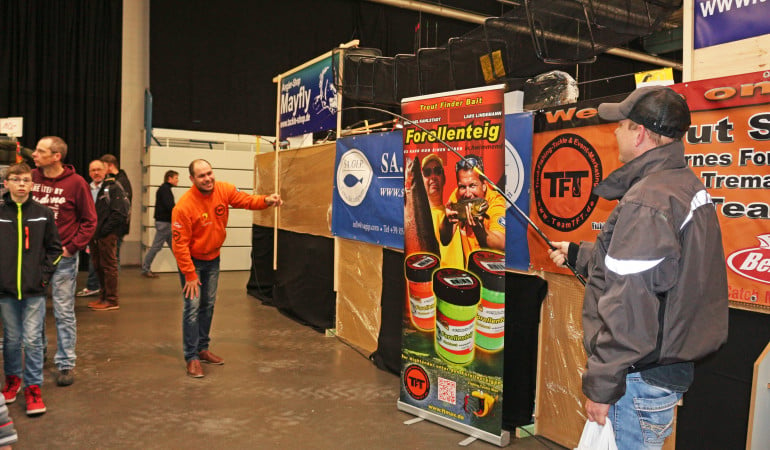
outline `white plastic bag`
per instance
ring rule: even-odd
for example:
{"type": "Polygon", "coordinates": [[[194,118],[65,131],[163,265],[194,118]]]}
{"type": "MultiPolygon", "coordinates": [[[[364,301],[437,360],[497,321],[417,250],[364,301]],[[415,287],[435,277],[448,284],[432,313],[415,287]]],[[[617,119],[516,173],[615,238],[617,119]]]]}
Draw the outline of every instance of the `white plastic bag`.
{"type": "Polygon", "coordinates": [[[599,425],[597,422],[587,421],[585,425],[578,445],[574,450],[618,450],[616,445],[614,433],[611,422],[608,417],[604,426],[599,425]]]}

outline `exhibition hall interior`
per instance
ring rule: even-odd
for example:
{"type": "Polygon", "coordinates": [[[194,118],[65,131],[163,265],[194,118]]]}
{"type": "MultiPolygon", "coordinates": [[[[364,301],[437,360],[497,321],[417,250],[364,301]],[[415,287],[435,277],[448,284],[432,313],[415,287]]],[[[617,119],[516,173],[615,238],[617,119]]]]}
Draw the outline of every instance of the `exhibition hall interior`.
{"type": "Polygon", "coordinates": [[[707,0],[290,0],[285,2],[122,0],[52,2],[5,0],[0,7],[0,178],[0,307],[5,408],[0,405],[0,444],[20,448],[193,448],[442,449],[454,447],[544,449],[770,449],[770,386],[770,88],[770,2],[707,0]]]}

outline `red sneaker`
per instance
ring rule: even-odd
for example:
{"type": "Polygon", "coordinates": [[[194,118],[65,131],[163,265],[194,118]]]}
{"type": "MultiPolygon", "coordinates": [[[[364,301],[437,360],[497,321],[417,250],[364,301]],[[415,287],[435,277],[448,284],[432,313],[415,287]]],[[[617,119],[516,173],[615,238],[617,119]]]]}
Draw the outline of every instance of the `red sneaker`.
{"type": "Polygon", "coordinates": [[[41,393],[39,385],[32,385],[25,388],[26,408],[26,414],[30,416],[34,415],[38,415],[42,414],[46,412],[46,407],[42,399],[41,393]]]}
{"type": "Polygon", "coordinates": [[[21,379],[17,376],[11,375],[5,377],[5,384],[2,390],[2,393],[5,399],[5,403],[8,404],[13,403],[16,399],[18,393],[21,389],[21,379]]]}

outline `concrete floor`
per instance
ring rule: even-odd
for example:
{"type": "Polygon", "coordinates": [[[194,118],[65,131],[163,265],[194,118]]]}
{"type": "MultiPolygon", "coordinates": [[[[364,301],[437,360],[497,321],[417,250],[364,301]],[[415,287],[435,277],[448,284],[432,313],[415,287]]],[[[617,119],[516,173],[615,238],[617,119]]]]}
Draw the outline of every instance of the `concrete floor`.
{"type": "MultiPolygon", "coordinates": [[[[8,408],[20,435],[16,449],[77,448],[207,449],[211,448],[366,449],[433,449],[454,448],[467,436],[427,421],[405,426],[404,422],[415,417],[396,409],[399,377],[377,368],[361,354],[336,338],[327,337],[282,315],[279,311],[245,294],[248,272],[222,272],[213,328],[211,350],[225,359],[224,366],[203,365],[206,376],[197,380],[186,376],[181,346],[181,291],[177,274],[163,274],[157,279],[142,279],[138,268],[124,268],[120,274],[121,310],[95,313],[85,305],[94,298],[77,298],[78,341],[75,383],[68,387],[56,387],[54,377],[55,368],[50,361],[45,365],[42,391],[48,413],[32,419],[25,415],[23,396],[8,408]]],[[[509,447],[524,449],[562,448],[544,438],[513,439],[509,447]]],[[[49,301],[47,323],[50,356],[55,352],[55,328],[49,301]]],[[[467,448],[490,449],[499,447],[477,440],[467,448]]],[[[86,274],[81,271],[79,287],[83,287],[86,274]]]]}

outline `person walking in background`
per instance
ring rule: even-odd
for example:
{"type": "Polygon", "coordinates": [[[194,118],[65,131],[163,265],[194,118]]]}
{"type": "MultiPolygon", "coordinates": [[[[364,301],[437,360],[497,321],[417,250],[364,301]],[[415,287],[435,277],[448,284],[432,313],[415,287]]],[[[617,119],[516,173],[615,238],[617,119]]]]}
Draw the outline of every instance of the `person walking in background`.
{"type": "Polygon", "coordinates": [[[188,168],[193,185],[181,198],[172,213],[173,242],[172,247],[179,269],[184,301],[183,320],[183,346],[187,375],[199,378],[204,376],[200,362],[221,365],[225,360],[209,351],[209,337],[217,291],[221,247],[225,239],[230,206],[253,210],[264,209],[270,206],[280,206],[283,202],[277,193],[266,195],[250,195],[239,191],[230,183],[216,181],[211,164],[201,158],[191,162],[188,168]]]}
{"type": "MultiPolygon", "coordinates": [[[[86,283],[86,287],[76,293],[76,297],[86,297],[100,294],[101,290],[99,279],[93,266],[93,258],[90,254],[91,249],[88,246],[85,251],[89,256],[88,271],[88,275],[86,283]]],[[[90,190],[95,204],[96,198],[104,178],[105,171],[101,170],[95,170],[95,167],[92,163],[89,167],[89,175],[92,180],[89,184],[90,190]]]]}
{"type": "Polygon", "coordinates": [[[97,226],[90,245],[93,264],[102,288],[100,298],[88,304],[91,309],[97,311],[106,311],[119,309],[117,255],[117,240],[126,234],[128,226],[127,221],[129,203],[123,188],[115,180],[114,175],[106,173],[106,165],[100,160],[95,160],[90,163],[89,171],[96,179],[103,178],[95,203],[97,215],[97,226]]]}
{"type": "Polygon", "coordinates": [[[37,168],[32,171],[33,186],[32,196],[34,200],[52,209],[63,249],[63,255],[50,281],[53,307],[57,330],[57,351],[54,358],[54,362],[58,370],[56,381],[59,386],[71,385],[75,379],[73,371],[76,361],[76,338],[75,293],[79,251],[86,247],[94,232],[96,225],[96,214],[94,204],[90,194],[88,184],[85,179],[76,173],[73,166],[62,164],[68,152],[67,144],[60,137],[50,136],[40,139],[34,152],[33,157],[37,168]]]}
{"type": "Polygon", "coordinates": [[[682,138],[691,125],[690,112],[684,99],[669,87],[640,87],[619,103],[601,103],[598,109],[600,118],[619,122],[615,132],[621,166],[593,189],[593,193],[605,199],[618,201],[594,243],[554,242],[550,256],[555,263],[563,264],[566,259],[580,273],[587,277],[582,316],[587,363],[582,378],[582,389],[587,398],[585,409],[588,420],[604,425],[609,417],[614,429],[618,449],[660,448],[671,433],[675,407],[694,379],[694,361],[717,350],[727,340],[728,320],[727,276],[720,228],[715,207],[701,180],[690,169],[685,159],[682,138]]]}
{"type": "MultiPolygon", "coordinates": [[[[128,225],[125,234],[127,234],[130,230],[131,213],[130,206],[133,200],[133,193],[131,184],[125,171],[119,167],[117,158],[113,155],[108,153],[103,155],[100,159],[106,166],[107,174],[114,176],[116,182],[121,186],[127,197],[129,204],[129,210],[127,220],[128,225]]],[[[117,249],[116,253],[117,257],[117,262],[118,272],[120,269],[120,249],[122,245],[124,235],[122,235],[118,238],[117,245],[117,249]]]]}
{"type": "Polygon", "coordinates": [[[31,169],[26,163],[19,163],[9,167],[5,176],[5,183],[8,191],[0,200],[0,239],[6,246],[6,250],[0,256],[0,314],[3,326],[3,352],[5,383],[2,391],[5,403],[9,404],[15,401],[23,382],[25,386],[26,410],[27,415],[40,415],[47,411],[40,392],[43,381],[43,326],[46,311],[45,302],[48,283],[62,255],[62,249],[52,210],[31,199],[30,195],[33,185],[31,169]]]}
{"type": "Polygon", "coordinates": [[[172,211],[175,205],[175,199],[171,188],[178,186],[178,172],[169,169],[164,176],[164,183],[160,186],[156,192],[155,209],[154,215],[156,232],[152,245],[148,250],[142,265],[141,273],[144,277],[151,278],[159,277],[151,271],[151,266],[156,254],[162,249],[164,241],[170,249],[172,247],[171,236],[171,221],[172,211]]]}

